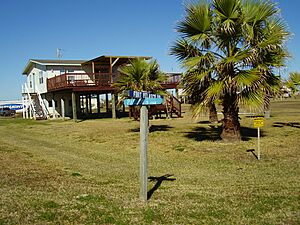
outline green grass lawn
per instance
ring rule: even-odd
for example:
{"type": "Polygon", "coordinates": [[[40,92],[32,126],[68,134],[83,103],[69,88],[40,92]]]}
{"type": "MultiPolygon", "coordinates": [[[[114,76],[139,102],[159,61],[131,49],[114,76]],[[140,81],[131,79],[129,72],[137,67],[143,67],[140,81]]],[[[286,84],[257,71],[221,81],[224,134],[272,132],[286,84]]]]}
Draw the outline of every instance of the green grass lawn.
{"type": "Polygon", "coordinates": [[[149,182],[148,188],[152,194],[146,206],[139,199],[139,123],[126,118],[117,120],[109,119],[87,120],[76,123],[72,121],[34,121],[4,118],[0,119],[0,224],[300,224],[300,98],[287,101],[273,102],[271,108],[271,118],[266,121],[262,129],[261,148],[261,162],[248,150],[256,149],[256,129],[252,128],[253,119],[243,115],[241,119],[243,141],[236,143],[223,143],[218,137],[220,130],[205,122],[208,117],[201,117],[196,120],[192,119],[188,107],[184,107],[184,117],[179,119],[159,119],[150,121],[149,148],[149,176],[158,177],[170,174],[173,179],[149,182]]]}

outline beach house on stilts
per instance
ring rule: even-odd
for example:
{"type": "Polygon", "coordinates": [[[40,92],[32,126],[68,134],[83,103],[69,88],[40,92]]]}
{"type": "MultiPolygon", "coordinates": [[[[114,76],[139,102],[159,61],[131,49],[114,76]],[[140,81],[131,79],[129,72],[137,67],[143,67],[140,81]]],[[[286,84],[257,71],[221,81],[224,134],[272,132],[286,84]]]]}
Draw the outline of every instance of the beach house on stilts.
{"type": "MultiPolygon", "coordinates": [[[[152,57],[138,56],[106,56],[105,55],[89,60],[50,60],[30,59],[23,71],[23,75],[26,75],[26,81],[22,87],[22,100],[26,110],[23,111],[23,118],[45,119],[48,118],[68,117],[76,119],[79,118],[86,118],[109,117],[116,118],[118,113],[117,106],[117,94],[115,89],[112,84],[120,79],[121,75],[118,71],[119,67],[130,63],[130,60],[137,58],[149,59],[152,57]]],[[[180,74],[170,73],[168,81],[162,83],[163,88],[168,89],[175,89],[179,83],[180,74]]],[[[170,110],[181,117],[180,103],[175,96],[170,103],[174,109],[170,110]]],[[[124,106],[121,111],[125,110],[124,106]]]]}

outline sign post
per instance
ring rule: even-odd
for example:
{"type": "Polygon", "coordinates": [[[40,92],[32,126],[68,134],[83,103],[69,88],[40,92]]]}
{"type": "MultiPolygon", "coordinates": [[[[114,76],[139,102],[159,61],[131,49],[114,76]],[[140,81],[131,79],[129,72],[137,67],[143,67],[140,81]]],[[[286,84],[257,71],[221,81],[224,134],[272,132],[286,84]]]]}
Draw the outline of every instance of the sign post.
{"type": "Polygon", "coordinates": [[[147,180],[148,176],[147,171],[147,164],[148,164],[147,160],[148,140],[148,131],[149,133],[148,126],[148,111],[147,106],[143,106],[141,107],[140,116],[140,195],[140,199],[144,202],[148,201],[147,200],[147,180]]]}
{"type": "Polygon", "coordinates": [[[257,155],[258,153],[257,157],[259,161],[261,159],[260,144],[260,127],[263,127],[264,125],[264,119],[262,118],[254,118],[253,123],[254,121],[254,127],[257,128],[257,133],[258,137],[257,144],[257,155]]]}
{"type": "Polygon", "coordinates": [[[148,125],[148,112],[147,105],[158,105],[163,103],[163,98],[161,96],[147,92],[127,91],[126,90],[125,95],[131,98],[123,100],[126,106],[141,106],[140,113],[140,192],[139,196],[141,200],[145,203],[147,202],[147,183],[148,175],[147,168],[148,162],[147,158],[148,142],[148,136],[149,132],[148,125]]]}

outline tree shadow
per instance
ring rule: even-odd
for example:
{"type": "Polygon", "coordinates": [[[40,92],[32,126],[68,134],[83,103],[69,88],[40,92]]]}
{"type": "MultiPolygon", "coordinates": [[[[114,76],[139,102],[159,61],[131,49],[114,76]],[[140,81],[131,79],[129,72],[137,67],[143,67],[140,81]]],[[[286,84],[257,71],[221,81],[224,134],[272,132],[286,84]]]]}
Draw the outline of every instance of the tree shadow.
{"type": "Polygon", "coordinates": [[[154,182],[156,181],[155,185],[147,192],[147,199],[149,200],[152,196],[155,191],[160,187],[163,181],[174,181],[177,179],[175,178],[169,178],[174,175],[172,174],[167,174],[159,177],[155,177],[151,176],[147,178],[151,181],[149,182],[154,182]]]}
{"type": "MultiPolygon", "coordinates": [[[[211,141],[217,141],[222,140],[220,136],[222,131],[222,127],[220,126],[215,125],[211,125],[208,127],[199,127],[195,128],[190,132],[186,132],[185,138],[186,137],[192,139],[196,141],[206,141],[204,140],[211,141]]],[[[241,127],[241,136],[242,141],[248,141],[252,138],[257,137],[257,128],[241,127]]],[[[264,138],[265,135],[263,131],[262,130],[260,136],[264,138]]]]}
{"type": "MultiPolygon", "coordinates": [[[[151,125],[149,129],[149,133],[150,133],[158,131],[168,131],[173,128],[174,127],[172,127],[168,125],[151,125]]],[[[139,126],[138,128],[134,128],[129,130],[131,132],[139,132],[140,130],[139,126]]]]}
{"type": "Polygon", "coordinates": [[[150,134],[151,132],[160,131],[169,131],[169,130],[174,127],[172,127],[168,125],[151,125],[149,129],[150,134]]]}
{"type": "MultiPolygon", "coordinates": [[[[241,127],[241,131],[242,141],[248,141],[252,138],[258,137],[257,136],[257,128],[241,127]]],[[[260,131],[260,137],[264,137],[265,136],[265,132],[261,130],[260,131]]]]}
{"type": "Polygon", "coordinates": [[[221,140],[220,133],[221,135],[222,128],[219,126],[211,126],[209,127],[197,127],[193,129],[193,130],[189,132],[184,132],[186,133],[185,137],[192,139],[193,139],[196,141],[206,141],[204,140],[214,141],[221,140]]]}
{"type": "Polygon", "coordinates": [[[300,123],[298,122],[274,122],[273,127],[277,127],[281,128],[285,126],[287,126],[295,128],[300,128],[300,123]]]}

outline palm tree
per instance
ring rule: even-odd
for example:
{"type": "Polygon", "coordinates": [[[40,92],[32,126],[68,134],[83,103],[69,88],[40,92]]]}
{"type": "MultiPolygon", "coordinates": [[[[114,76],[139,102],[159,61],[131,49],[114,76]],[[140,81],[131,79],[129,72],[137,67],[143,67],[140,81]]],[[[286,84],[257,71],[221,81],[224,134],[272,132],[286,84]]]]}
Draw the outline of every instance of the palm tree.
{"type": "MultiPolygon", "coordinates": [[[[203,66],[207,69],[210,67],[212,62],[210,60],[213,58],[209,58],[200,65],[188,71],[182,76],[181,83],[185,90],[185,92],[189,97],[191,103],[193,107],[193,112],[194,116],[198,115],[201,110],[208,108],[209,110],[209,122],[214,123],[218,123],[217,111],[215,103],[213,98],[209,98],[205,99],[204,91],[211,85],[214,80],[210,74],[203,79],[197,79],[198,73],[201,73],[203,66]],[[206,99],[206,104],[203,104],[206,99]]],[[[183,61],[188,59],[192,57],[201,56],[202,54],[200,49],[193,45],[187,42],[184,38],[176,42],[171,48],[171,55],[176,56],[179,61],[183,61]]]]}
{"type": "MultiPolygon", "coordinates": [[[[119,68],[119,72],[121,73],[121,79],[113,85],[117,88],[117,92],[121,93],[127,90],[142,91],[146,91],[158,94],[163,94],[161,83],[166,80],[166,75],[160,71],[158,63],[154,60],[150,61],[147,61],[143,59],[133,59],[130,63],[119,68]]],[[[132,107],[133,115],[136,120],[139,114],[138,113],[137,107],[132,107]]],[[[120,102],[125,98],[121,96],[120,102]]]]}
{"type": "Polygon", "coordinates": [[[238,114],[240,105],[262,110],[269,104],[269,100],[271,96],[279,87],[279,79],[274,73],[274,68],[284,66],[284,61],[288,54],[284,46],[285,41],[289,35],[284,22],[279,14],[279,10],[275,4],[267,0],[247,0],[242,2],[241,0],[213,0],[210,2],[204,0],[186,5],[186,14],[183,20],[178,23],[177,30],[181,36],[179,41],[175,42],[175,48],[180,42],[185,41],[190,45],[189,49],[197,49],[197,55],[190,55],[182,60],[182,65],[186,68],[187,72],[184,77],[187,89],[196,85],[199,92],[198,97],[198,105],[204,105],[213,100],[220,100],[223,110],[223,129],[221,135],[222,139],[228,141],[239,140],[241,139],[239,118],[238,114]],[[208,86],[207,81],[213,81],[208,86]],[[195,74],[190,77],[190,73],[195,74]]]}
{"type": "Polygon", "coordinates": [[[157,61],[153,60],[149,62],[143,59],[133,59],[130,63],[119,68],[119,71],[122,75],[120,80],[113,85],[118,89],[118,93],[126,90],[143,91],[148,91],[156,93],[162,90],[161,82],[165,81],[166,77],[160,70],[157,61]]]}
{"type": "Polygon", "coordinates": [[[296,93],[300,90],[298,89],[300,85],[300,73],[298,72],[291,72],[289,75],[289,77],[287,81],[286,82],[286,86],[291,89],[294,96],[296,95],[296,93]]]}

